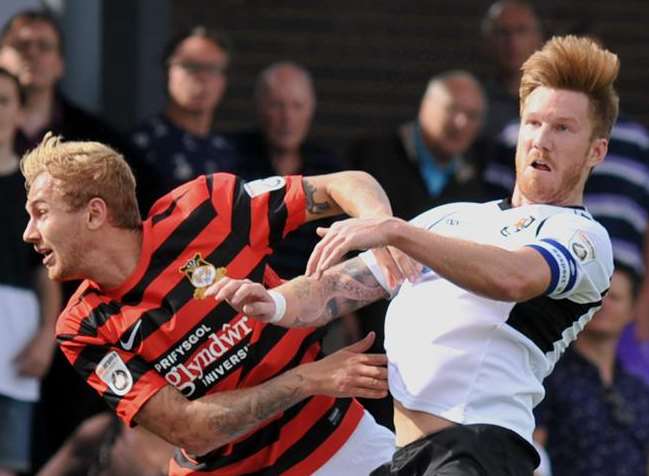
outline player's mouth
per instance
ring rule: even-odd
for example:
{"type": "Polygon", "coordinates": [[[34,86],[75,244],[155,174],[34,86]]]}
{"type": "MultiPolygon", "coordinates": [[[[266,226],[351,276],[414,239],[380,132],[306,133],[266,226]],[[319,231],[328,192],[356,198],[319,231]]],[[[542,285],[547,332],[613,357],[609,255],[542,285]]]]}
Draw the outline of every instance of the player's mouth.
{"type": "Polygon", "coordinates": [[[48,248],[41,247],[37,247],[36,250],[39,253],[43,255],[43,257],[42,264],[47,267],[53,264],[54,257],[53,250],[52,250],[48,248]]]}
{"type": "Polygon", "coordinates": [[[545,162],[542,160],[536,160],[532,161],[531,166],[536,170],[548,172],[552,171],[551,170],[550,166],[545,162]]]}

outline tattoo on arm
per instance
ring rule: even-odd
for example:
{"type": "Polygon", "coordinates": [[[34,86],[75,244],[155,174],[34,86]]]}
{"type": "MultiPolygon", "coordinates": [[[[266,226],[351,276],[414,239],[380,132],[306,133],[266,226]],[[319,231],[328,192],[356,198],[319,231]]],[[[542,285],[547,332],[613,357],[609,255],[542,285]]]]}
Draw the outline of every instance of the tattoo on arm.
{"type": "Polygon", "coordinates": [[[308,179],[303,179],[303,187],[305,192],[308,212],[312,214],[321,214],[328,211],[332,208],[331,203],[327,201],[317,202],[315,196],[317,189],[308,179]]]}
{"type": "Polygon", "coordinates": [[[136,416],[136,421],[151,431],[177,446],[184,447],[191,453],[198,455],[205,454],[231,442],[242,435],[258,427],[269,418],[301,401],[308,396],[304,387],[304,377],[298,372],[290,370],[257,386],[230,391],[217,392],[189,402],[180,392],[170,385],[163,388],[151,398],[136,416]]]}
{"type": "Polygon", "coordinates": [[[222,403],[223,411],[211,416],[209,420],[210,429],[217,434],[221,433],[226,435],[231,439],[237,438],[255,428],[272,416],[289,408],[306,397],[299,389],[303,378],[299,374],[295,374],[298,383],[283,382],[281,377],[264,383],[256,387],[239,392],[235,391],[230,395],[224,394],[220,395],[230,400],[222,403]]]}
{"type": "Polygon", "coordinates": [[[387,297],[387,293],[360,258],[354,258],[332,268],[324,273],[319,284],[315,286],[306,278],[300,278],[294,282],[293,292],[302,304],[302,311],[295,318],[293,326],[298,327],[319,326],[327,323],[334,319],[371,303],[387,297]],[[316,309],[315,306],[321,306],[324,299],[324,308],[316,309]]]}

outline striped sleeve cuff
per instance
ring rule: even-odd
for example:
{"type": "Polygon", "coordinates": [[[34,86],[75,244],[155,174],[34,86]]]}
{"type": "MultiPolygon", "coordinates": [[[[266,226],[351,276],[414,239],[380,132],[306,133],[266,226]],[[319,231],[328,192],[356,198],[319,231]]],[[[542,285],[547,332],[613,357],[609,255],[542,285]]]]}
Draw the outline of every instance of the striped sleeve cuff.
{"type": "Polygon", "coordinates": [[[532,244],[527,245],[540,253],[549,265],[551,272],[551,281],[545,295],[558,295],[566,293],[572,290],[576,284],[578,268],[575,259],[565,246],[556,240],[552,239],[543,239],[532,244]]]}

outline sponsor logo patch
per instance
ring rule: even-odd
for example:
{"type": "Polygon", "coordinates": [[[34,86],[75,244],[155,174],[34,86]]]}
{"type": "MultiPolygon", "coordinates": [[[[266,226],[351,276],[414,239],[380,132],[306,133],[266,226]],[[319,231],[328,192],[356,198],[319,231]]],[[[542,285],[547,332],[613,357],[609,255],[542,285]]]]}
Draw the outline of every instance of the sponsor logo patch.
{"type": "Polygon", "coordinates": [[[244,190],[248,193],[250,197],[255,197],[259,195],[279,189],[285,186],[285,178],[278,176],[274,176],[266,178],[255,180],[244,184],[244,190]]]}
{"type": "Polygon", "coordinates": [[[115,351],[111,351],[97,365],[95,372],[102,381],[107,384],[110,390],[115,394],[119,396],[124,396],[130,391],[133,385],[133,378],[125,363],[115,351]]]}

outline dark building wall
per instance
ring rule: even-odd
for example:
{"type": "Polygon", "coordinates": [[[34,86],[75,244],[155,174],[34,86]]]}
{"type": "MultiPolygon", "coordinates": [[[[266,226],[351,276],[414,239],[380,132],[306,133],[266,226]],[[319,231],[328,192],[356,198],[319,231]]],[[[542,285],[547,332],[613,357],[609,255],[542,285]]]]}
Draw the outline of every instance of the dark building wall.
{"type": "MultiPolygon", "coordinates": [[[[422,93],[430,76],[449,68],[466,68],[480,75],[488,73],[489,65],[483,54],[479,30],[480,19],[491,2],[480,0],[324,0],[313,2],[298,0],[171,0],[171,30],[176,31],[198,23],[227,31],[232,38],[235,49],[226,98],[217,113],[215,124],[218,129],[229,130],[253,124],[254,119],[253,90],[255,76],[262,68],[275,61],[288,59],[300,62],[313,72],[318,95],[318,111],[313,134],[340,149],[353,137],[364,132],[391,127],[414,116],[422,93]]],[[[588,29],[593,31],[622,58],[622,71],[619,83],[623,111],[645,123],[649,123],[649,30],[645,27],[649,17],[649,3],[645,0],[573,0],[569,2],[547,0],[536,4],[549,34],[588,29]]]]}

